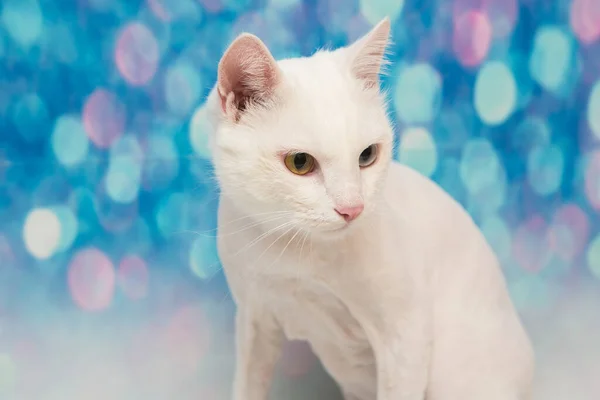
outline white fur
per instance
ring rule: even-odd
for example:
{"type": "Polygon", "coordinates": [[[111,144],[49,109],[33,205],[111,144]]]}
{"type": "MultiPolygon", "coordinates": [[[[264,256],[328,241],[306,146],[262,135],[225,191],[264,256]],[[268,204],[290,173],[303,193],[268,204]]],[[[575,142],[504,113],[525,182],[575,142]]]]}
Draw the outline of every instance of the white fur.
{"type": "Polygon", "coordinates": [[[229,82],[225,90],[213,90],[207,102],[214,125],[213,145],[215,168],[222,192],[219,210],[219,253],[237,306],[237,361],[233,400],[266,400],[282,338],[307,340],[349,400],[529,400],[533,366],[531,346],[509,298],[498,261],[475,224],[459,204],[428,179],[406,167],[391,162],[392,130],[385,112],[385,101],[372,80],[379,72],[390,22],[384,21],[354,46],[330,52],[319,52],[310,58],[288,59],[266,67],[268,87],[238,90],[230,75],[243,77],[243,68],[252,68],[252,77],[259,77],[269,55],[257,38],[246,35],[229,54],[247,54],[259,61],[223,56],[219,82],[229,82]],[[316,157],[320,168],[313,174],[298,177],[287,170],[281,158],[288,151],[304,151],[316,157]],[[381,145],[378,161],[369,168],[359,169],[358,155],[373,142],[381,145]],[[349,225],[334,211],[335,207],[364,203],[364,213],[349,225]],[[233,110],[240,96],[246,96],[248,108],[233,110]],[[257,54],[234,49],[252,42],[257,54]]]}

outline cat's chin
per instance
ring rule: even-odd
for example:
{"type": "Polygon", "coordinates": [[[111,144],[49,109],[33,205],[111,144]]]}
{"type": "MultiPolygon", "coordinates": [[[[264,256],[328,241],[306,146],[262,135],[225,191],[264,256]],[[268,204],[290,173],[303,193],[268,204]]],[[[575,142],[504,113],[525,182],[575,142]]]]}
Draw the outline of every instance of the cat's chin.
{"type": "Polygon", "coordinates": [[[353,232],[356,224],[354,223],[346,223],[346,224],[325,228],[319,229],[313,233],[319,238],[323,240],[332,240],[334,241],[346,238],[353,232]]]}

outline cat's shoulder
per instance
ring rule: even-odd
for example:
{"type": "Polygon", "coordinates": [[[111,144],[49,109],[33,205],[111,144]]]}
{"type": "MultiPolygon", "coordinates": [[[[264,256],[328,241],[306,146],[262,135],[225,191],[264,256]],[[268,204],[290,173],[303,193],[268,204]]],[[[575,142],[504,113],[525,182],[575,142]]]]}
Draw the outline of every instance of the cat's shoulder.
{"type": "Polygon", "coordinates": [[[386,202],[406,219],[416,218],[415,223],[423,224],[427,219],[437,226],[442,221],[447,221],[450,225],[454,223],[464,223],[472,226],[472,220],[462,205],[434,181],[412,168],[397,162],[391,162],[385,186],[385,195],[386,202]]]}
{"type": "Polygon", "coordinates": [[[386,184],[387,194],[404,198],[420,202],[424,201],[429,204],[440,206],[440,204],[455,204],[454,199],[442,188],[435,182],[414,169],[403,164],[393,161],[390,166],[386,184]]]}

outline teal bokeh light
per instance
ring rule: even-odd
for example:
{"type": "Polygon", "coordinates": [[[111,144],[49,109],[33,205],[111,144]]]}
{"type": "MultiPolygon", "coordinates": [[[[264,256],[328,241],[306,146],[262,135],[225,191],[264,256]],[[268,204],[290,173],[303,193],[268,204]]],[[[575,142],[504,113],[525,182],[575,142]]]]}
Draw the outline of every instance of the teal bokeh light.
{"type": "Polygon", "coordinates": [[[191,213],[191,200],[190,196],[184,193],[172,193],[161,200],[157,207],[156,216],[156,224],[160,234],[165,238],[171,238],[175,234],[181,234],[183,231],[188,233],[189,225],[188,221],[191,213]]]}
{"type": "Polygon", "coordinates": [[[555,193],[558,189],[562,181],[564,166],[564,157],[561,149],[555,145],[535,147],[529,155],[527,164],[528,170],[528,179],[529,183],[535,192],[543,196],[555,193]]]}
{"type": "Polygon", "coordinates": [[[60,241],[59,239],[57,250],[63,252],[67,251],[70,249],[77,237],[79,229],[79,225],[77,217],[69,207],[64,205],[60,205],[51,208],[58,219],[60,226],[60,241]]]}
{"type": "Polygon", "coordinates": [[[471,139],[464,147],[460,164],[460,176],[467,190],[472,193],[476,193],[496,182],[500,174],[500,162],[496,152],[491,143],[485,139],[471,139]]]}
{"type": "Polygon", "coordinates": [[[2,5],[1,16],[1,20],[5,28],[13,40],[26,50],[38,43],[42,35],[43,29],[43,18],[41,8],[37,0],[4,0],[2,5]]]}
{"type": "Polygon", "coordinates": [[[592,274],[596,279],[600,280],[600,235],[596,235],[591,242],[588,247],[586,255],[587,266],[592,274]]]}
{"type": "Polygon", "coordinates": [[[201,88],[203,84],[196,68],[190,63],[186,61],[179,61],[167,69],[165,80],[165,95],[166,101],[171,111],[177,114],[186,115],[190,112],[197,103],[201,95],[201,88]]]}
{"type": "Polygon", "coordinates": [[[174,140],[170,136],[157,134],[152,136],[148,139],[144,157],[144,162],[142,174],[142,185],[146,190],[157,191],[165,190],[179,174],[180,166],[180,160],[174,140]]]}
{"type": "Polygon", "coordinates": [[[53,151],[58,161],[63,165],[67,167],[73,167],[85,161],[86,156],[89,150],[89,141],[80,118],[75,115],[65,115],[60,117],[56,120],[52,134],[51,142],[53,151]]]}
{"type": "Polygon", "coordinates": [[[401,67],[398,71],[398,77],[395,88],[394,97],[397,112],[400,120],[406,123],[412,124],[425,123],[429,122],[438,114],[442,99],[442,82],[438,72],[431,65],[424,63],[401,67]]]}
{"type": "Polygon", "coordinates": [[[14,105],[12,117],[13,122],[19,133],[27,142],[33,143],[42,140],[44,140],[49,131],[48,123],[50,122],[48,109],[44,99],[35,93],[27,93],[19,98],[14,105]]]}
{"type": "Polygon", "coordinates": [[[517,88],[515,79],[511,71],[506,64],[496,61],[490,61],[483,65],[479,72],[475,83],[474,94],[474,102],[475,108],[480,118],[485,124],[493,126],[501,124],[507,120],[515,109],[517,98],[517,88]]]}
{"type": "Polygon", "coordinates": [[[195,111],[192,117],[189,130],[189,138],[192,148],[199,157],[206,159],[211,159],[210,144],[209,133],[210,135],[210,123],[208,119],[207,110],[205,106],[201,106],[195,111]]]}
{"type": "Polygon", "coordinates": [[[499,215],[490,214],[481,222],[481,228],[484,235],[501,260],[505,261],[510,259],[512,250],[512,238],[510,230],[505,221],[499,215]]]}
{"type": "MultiPolygon", "coordinates": [[[[543,362],[537,366],[556,388],[547,397],[573,387],[582,400],[598,399],[597,371],[594,335],[600,323],[598,312],[581,313],[581,305],[595,311],[600,277],[600,2],[596,0],[450,0],[446,1],[320,0],[5,0],[0,2],[0,399],[84,399],[97,392],[108,398],[171,398],[226,399],[230,394],[234,304],[216,252],[219,195],[210,146],[214,135],[207,116],[206,97],[216,83],[218,60],[237,34],[248,30],[263,39],[276,58],[308,56],[317,50],[347,46],[387,15],[392,21],[386,73],[381,79],[394,134],[394,157],[437,183],[466,209],[498,255],[512,295],[543,362]],[[562,379],[574,354],[590,358],[586,368],[562,379]],[[576,339],[571,342],[547,325],[562,326],[576,339]]],[[[326,377],[308,346],[295,343],[285,348],[274,397],[338,400],[337,388],[326,377]]],[[[367,134],[377,135],[378,125],[366,120],[367,134]]],[[[366,118],[359,106],[351,118],[366,118]]],[[[340,65],[340,75],[350,71],[340,65]]]]}
{"type": "Polygon", "coordinates": [[[399,154],[399,161],[404,164],[409,166],[426,176],[431,176],[436,170],[438,159],[437,149],[434,141],[429,132],[423,128],[409,128],[404,131],[400,139],[399,154]]]}
{"type": "Polygon", "coordinates": [[[534,41],[534,46],[529,63],[529,70],[531,75],[535,81],[546,90],[553,93],[559,93],[564,87],[568,80],[569,75],[573,73],[574,61],[573,41],[566,31],[558,27],[547,26],[539,29],[536,34],[534,41]]]}
{"type": "Polygon", "coordinates": [[[388,17],[393,21],[397,19],[400,15],[404,6],[405,1],[403,0],[388,1],[384,0],[360,0],[360,10],[370,24],[376,24],[384,18],[388,17]]]}
{"type": "Polygon", "coordinates": [[[590,128],[595,136],[600,140],[600,80],[598,80],[592,87],[589,98],[589,101],[587,107],[587,120],[590,128]]]}
{"type": "Polygon", "coordinates": [[[191,248],[189,262],[191,270],[195,276],[202,280],[206,280],[211,278],[222,268],[217,253],[215,235],[205,234],[201,233],[194,241],[191,248]]]}
{"type": "Polygon", "coordinates": [[[141,181],[141,175],[142,151],[136,139],[132,136],[127,135],[117,142],[111,150],[109,166],[106,174],[105,185],[107,195],[114,201],[118,203],[132,203],[137,197],[140,189],[141,181]]]}

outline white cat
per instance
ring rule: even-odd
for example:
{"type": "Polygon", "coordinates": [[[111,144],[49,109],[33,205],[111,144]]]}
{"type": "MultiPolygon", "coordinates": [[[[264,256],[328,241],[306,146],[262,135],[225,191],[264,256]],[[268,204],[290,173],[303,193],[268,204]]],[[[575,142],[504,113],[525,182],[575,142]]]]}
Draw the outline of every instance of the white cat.
{"type": "Polygon", "coordinates": [[[219,211],[219,252],[236,305],[237,362],[233,392],[234,400],[266,400],[283,337],[307,340],[348,400],[529,400],[533,369],[533,356],[530,344],[508,295],[498,261],[479,230],[463,208],[433,182],[406,167],[392,162],[392,130],[386,112],[384,96],[379,92],[379,76],[391,26],[386,18],[354,45],[334,51],[320,51],[310,57],[275,61],[265,45],[255,36],[244,33],[233,42],[220,61],[217,84],[206,103],[214,128],[212,141],[215,170],[222,190],[219,211]]]}

